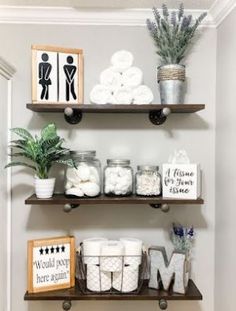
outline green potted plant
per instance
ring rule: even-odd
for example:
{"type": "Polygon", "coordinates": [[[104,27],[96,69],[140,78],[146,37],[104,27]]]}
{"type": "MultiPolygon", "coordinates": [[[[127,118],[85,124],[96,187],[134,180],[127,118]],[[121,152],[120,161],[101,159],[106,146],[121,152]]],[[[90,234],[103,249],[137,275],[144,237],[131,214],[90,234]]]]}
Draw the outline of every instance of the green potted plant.
{"type": "Polygon", "coordinates": [[[37,136],[33,137],[26,129],[20,128],[14,128],[10,130],[21,138],[16,140],[12,140],[10,145],[12,162],[6,165],[6,168],[16,166],[23,166],[32,169],[35,173],[35,193],[38,198],[50,198],[53,194],[55,183],[55,178],[49,178],[49,172],[54,163],[61,163],[69,166],[74,167],[74,162],[70,157],[70,153],[69,149],[62,147],[64,140],[58,136],[55,124],[51,123],[46,126],[42,129],[40,137],[37,136]],[[20,157],[19,162],[13,159],[20,157]]]}
{"type": "Polygon", "coordinates": [[[158,81],[160,88],[161,104],[183,104],[185,89],[185,67],[182,63],[190,46],[192,43],[198,27],[207,14],[208,13],[202,13],[194,22],[192,15],[184,16],[184,7],[181,3],[178,10],[169,12],[167,7],[164,3],[162,6],[162,15],[154,6],[153,11],[155,21],[147,20],[147,26],[151,36],[153,39],[157,48],[157,53],[160,58],[160,65],[158,68],[158,81]]]}

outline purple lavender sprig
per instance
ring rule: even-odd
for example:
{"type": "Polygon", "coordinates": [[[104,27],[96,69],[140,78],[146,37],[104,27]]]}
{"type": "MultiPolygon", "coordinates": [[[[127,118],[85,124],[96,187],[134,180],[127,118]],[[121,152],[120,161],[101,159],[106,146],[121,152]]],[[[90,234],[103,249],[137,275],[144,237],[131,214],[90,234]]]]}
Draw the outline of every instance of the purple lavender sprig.
{"type": "Polygon", "coordinates": [[[155,6],[153,9],[154,20],[147,19],[147,27],[154,41],[157,48],[157,53],[160,57],[161,64],[180,64],[185,57],[187,53],[188,48],[192,45],[194,36],[197,29],[207,14],[206,12],[203,13],[198,17],[194,20],[192,15],[185,15],[183,2],[181,3],[178,10],[169,10],[166,4],[162,4],[162,10],[158,10],[155,6]]]}
{"type": "Polygon", "coordinates": [[[171,231],[171,239],[174,245],[175,249],[175,250],[180,251],[186,252],[188,254],[190,253],[193,246],[194,241],[195,237],[195,232],[193,226],[189,227],[185,227],[180,224],[177,224],[173,223],[171,231]]]}

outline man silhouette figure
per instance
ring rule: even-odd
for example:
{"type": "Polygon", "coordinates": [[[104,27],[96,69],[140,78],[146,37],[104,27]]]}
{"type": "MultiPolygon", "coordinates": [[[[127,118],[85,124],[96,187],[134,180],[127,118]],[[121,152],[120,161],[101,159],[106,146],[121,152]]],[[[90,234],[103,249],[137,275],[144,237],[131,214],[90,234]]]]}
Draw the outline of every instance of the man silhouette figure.
{"type": "Polygon", "coordinates": [[[75,65],[71,65],[73,64],[73,58],[72,56],[68,56],[67,59],[67,64],[63,66],[64,71],[66,78],[66,101],[69,101],[70,99],[70,93],[75,101],[77,97],[75,93],[74,84],[74,80],[75,74],[77,69],[75,65]]]}
{"type": "Polygon", "coordinates": [[[48,62],[49,57],[47,53],[43,53],[41,56],[42,62],[39,63],[38,71],[39,79],[39,84],[43,85],[42,86],[42,88],[41,97],[40,95],[41,100],[45,99],[48,100],[49,96],[49,85],[53,84],[51,83],[50,74],[52,69],[52,65],[48,62]]]}

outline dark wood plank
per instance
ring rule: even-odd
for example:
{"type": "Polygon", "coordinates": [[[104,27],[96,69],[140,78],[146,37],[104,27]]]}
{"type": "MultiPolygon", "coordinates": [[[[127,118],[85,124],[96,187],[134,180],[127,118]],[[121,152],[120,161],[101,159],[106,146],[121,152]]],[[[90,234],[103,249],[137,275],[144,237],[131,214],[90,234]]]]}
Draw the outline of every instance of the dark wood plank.
{"type": "Polygon", "coordinates": [[[70,104],[72,105],[64,104],[55,104],[51,103],[47,104],[27,103],[27,109],[37,112],[64,112],[65,107],[71,107],[71,108],[80,110],[86,113],[147,113],[154,110],[159,110],[165,107],[169,107],[173,113],[193,113],[205,109],[205,105],[199,104],[190,104],[168,105],[153,104],[149,105],[116,105],[108,104],[104,105],[86,104],[70,104]]]}
{"type": "Polygon", "coordinates": [[[196,200],[192,199],[193,200],[187,199],[170,199],[159,197],[141,197],[134,195],[127,197],[109,197],[102,195],[98,197],[92,198],[68,198],[63,194],[54,194],[52,198],[48,199],[38,199],[35,194],[34,194],[25,200],[25,204],[36,205],[53,205],[76,204],[92,205],[107,204],[147,204],[182,204],[180,205],[187,204],[202,204],[205,202],[201,197],[196,200]]]}
{"type": "Polygon", "coordinates": [[[202,300],[202,295],[198,288],[192,280],[190,280],[188,286],[187,291],[185,295],[173,293],[172,288],[168,291],[150,289],[147,287],[147,283],[144,284],[139,294],[90,294],[88,295],[82,294],[77,284],[74,288],[46,292],[31,294],[27,292],[25,293],[24,300],[35,300],[33,301],[42,300],[159,300],[163,298],[167,300],[202,300]]]}

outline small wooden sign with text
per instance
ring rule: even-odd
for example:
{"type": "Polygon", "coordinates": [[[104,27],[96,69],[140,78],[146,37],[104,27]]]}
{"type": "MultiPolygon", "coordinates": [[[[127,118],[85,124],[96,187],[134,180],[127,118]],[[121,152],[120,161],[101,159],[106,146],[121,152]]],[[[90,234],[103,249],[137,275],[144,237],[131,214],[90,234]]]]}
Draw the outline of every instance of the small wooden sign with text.
{"type": "Polygon", "coordinates": [[[162,177],[163,197],[168,198],[191,199],[196,199],[200,197],[201,191],[201,176],[200,172],[199,165],[195,164],[163,164],[162,177]]]}
{"type": "Polygon", "coordinates": [[[69,288],[74,286],[75,278],[75,241],[74,237],[61,237],[57,238],[53,238],[28,241],[28,293],[34,293],[59,289],[69,288]]]}

